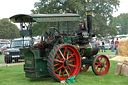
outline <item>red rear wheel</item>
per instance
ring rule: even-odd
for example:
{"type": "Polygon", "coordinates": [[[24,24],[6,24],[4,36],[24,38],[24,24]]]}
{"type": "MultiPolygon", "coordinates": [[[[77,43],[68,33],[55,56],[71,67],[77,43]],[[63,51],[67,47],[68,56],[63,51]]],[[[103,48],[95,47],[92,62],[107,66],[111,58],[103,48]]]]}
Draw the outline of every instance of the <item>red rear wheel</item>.
{"type": "Polygon", "coordinates": [[[110,67],[110,63],[108,58],[104,55],[96,55],[96,56],[93,60],[92,64],[92,68],[93,72],[97,75],[106,75],[104,74],[108,73],[110,67]]]}
{"type": "Polygon", "coordinates": [[[81,63],[80,62],[80,56],[78,52],[75,47],[74,47],[71,45],[58,45],[54,47],[51,51],[48,57],[48,69],[49,73],[53,79],[54,78],[57,82],[58,81],[67,80],[65,79],[74,75],[76,76],[79,72],[81,63]]]}

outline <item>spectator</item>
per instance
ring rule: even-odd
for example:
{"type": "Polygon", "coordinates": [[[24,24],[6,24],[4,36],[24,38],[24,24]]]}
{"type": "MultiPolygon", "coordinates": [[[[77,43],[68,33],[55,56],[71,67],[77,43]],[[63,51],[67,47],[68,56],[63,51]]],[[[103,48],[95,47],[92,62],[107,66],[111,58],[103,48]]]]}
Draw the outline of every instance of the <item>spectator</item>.
{"type": "Polygon", "coordinates": [[[100,51],[100,42],[101,41],[97,40],[98,48],[99,53],[100,51]]]}
{"type": "Polygon", "coordinates": [[[102,53],[104,49],[104,52],[106,52],[105,49],[105,43],[103,39],[102,42],[102,53]]]}
{"type": "Polygon", "coordinates": [[[114,52],[114,39],[112,39],[111,44],[111,52],[114,52]]]}
{"type": "Polygon", "coordinates": [[[115,55],[118,55],[118,50],[119,42],[117,37],[117,40],[115,42],[115,47],[116,51],[115,55]]]}

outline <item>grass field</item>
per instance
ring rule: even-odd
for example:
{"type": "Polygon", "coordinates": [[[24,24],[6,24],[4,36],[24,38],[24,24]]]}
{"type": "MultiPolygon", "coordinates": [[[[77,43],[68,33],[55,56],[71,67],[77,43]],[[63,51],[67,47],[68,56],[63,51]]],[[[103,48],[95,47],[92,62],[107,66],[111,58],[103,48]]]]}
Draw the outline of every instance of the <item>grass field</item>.
{"type": "MultiPolygon", "coordinates": [[[[1,66],[0,69],[0,85],[60,85],[61,83],[54,81],[51,77],[39,79],[33,79],[27,78],[26,79],[25,74],[23,70],[23,65],[16,65],[14,66],[1,66]]],[[[100,76],[96,76],[93,72],[90,66],[89,70],[86,72],[80,72],[76,78],[75,81],[76,82],[71,84],[74,85],[127,85],[128,83],[128,77],[118,75],[114,75],[115,69],[118,62],[116,61],[110,61],[110,69],[108,73],[106,74],[108,75],[100,76]]],[[[113,55],[115,54],[110,51],[109,51],[102,53],[101,51],[100,54],[105,54],[109,56],[109,55],[113,55]]],[[[68,84],[67,82],[66,84],[68,84]]]]}
{"type": "Polygon", "coordinates": [[[3,63],[4,63],[4,55],[0,55],[0,64],[3,63]]]}
{"type": "MultiPolygon", "coordinates": [[[[17,65],[15,66],[4,66],[0,67],[0,85],[60,85],[60,83],[55,81],[50,77],[49,78],[35,79],[30,79],[25,77],[25,74],[23,70],[23,65],[17,65]]],[[[96,76],[93,72],[90,66],[90,69],[86,72],[80,72],[76,78],[76,80],[75,78],[76,82],[72,84],[75,85],[79,85],[77,84],[82,85],[127,85],[128,83],[128,77],[118,75],[114,75],[115,70],[117,62],[115,61],[110,61],[111,63],[110,69],[107,75],[101,76],[96,76]]]]}
{"type": "Polygon", "coordinates": [[[100,52],[97,54],[101,54],[108,55],[108,57],[112,55],[115,55],[115,52],[117,51],[111,52],[111,50],[106,50],[106,52],[101,52],[101,49],[100,52]]]}

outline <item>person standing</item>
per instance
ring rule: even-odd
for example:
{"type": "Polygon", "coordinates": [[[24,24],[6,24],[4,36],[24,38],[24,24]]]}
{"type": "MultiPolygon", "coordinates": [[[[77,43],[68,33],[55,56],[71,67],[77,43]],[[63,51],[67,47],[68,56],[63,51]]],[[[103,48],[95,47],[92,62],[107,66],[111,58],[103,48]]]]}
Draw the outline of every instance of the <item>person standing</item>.
{"type": "Polygon", "coordinates": [[[97,40],[98,48],[98,52],[100,52],[100,42],[101,41],[97,40]]]}
{"type": "Polygon", "coordinates": [[[111,52],[114,52],[114,39],[112,39],[111,44],[111,52]]]}
{"type": "Polygon", "coordinates": [[[119,42],[117,37],[117,40],[115,42],[115,47],[116,51],[115,55],[118,55],[118,50],[119,42]]]}
{"type": "Polygon", "coordinates": [[[106,52],[105,49],[105,43],[103,39],[102,42],[102,53],[104,49],[104,52],[106,52]]]}

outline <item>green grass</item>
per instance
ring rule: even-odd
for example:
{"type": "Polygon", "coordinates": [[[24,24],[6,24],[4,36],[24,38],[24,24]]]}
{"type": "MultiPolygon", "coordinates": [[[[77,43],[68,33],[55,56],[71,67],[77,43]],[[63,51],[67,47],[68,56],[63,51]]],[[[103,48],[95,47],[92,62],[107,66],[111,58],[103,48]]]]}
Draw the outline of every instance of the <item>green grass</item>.
{"type": "Polygon", "coordinates": [[[110,56],[113,55],[115,55],[115,52],[117,51],[111,52],[111,50],[106,50],[106,52],[102,52],[100,49],[100,52],[97,54],[102,54],[110,56]]]}
{"type": "MultiPolygon", "coordinates": [[[[23,65],[17,65],[15,66],[4,66],[0,67],[0,85],[60,85],[61,83],[54,81],[51,77],[39,79],[33,79],[27,78],[26,79],[25,74],[23,70],[23,65]]],[[[111,64],[109,72],[108,71],[107,75],[101,76],[96,76],[93,72],[90,66],[89,70],[86,72],[80,72],[76,78],[75,81],[76,82],[71,84],[76,85],[127,85],[128,83],[128,77],[118,75],[114,75],[115,69],[118,62],[114,61],[110,61],[111,64]]]]}
{"type": "MultiPolygon", "coordinates": [[[[54,81],[51,77],[39,79],[34,79],[26,78],[25,76],[25,72],[23,70],[23,65],[17,65],[15,66],[1,66],[0,69],[0,85],[60,85],[61,83],[54,81]]],[[[118,75],[114,75],[115,69],[118,62],[114,61],[110,61],[110,69],[107,75],[101,76],[96,76],[93,72],[90,66],[89,70],[86,72],[80,72],[76,78],[75,81],[76,82],[71,84],[75,85],[79,85],[77,84],[82,85],[127,85],[128,83],[128,77],[118,75]]],[[[114,52],[109,51],[111,50],[106,50],[106,52],[100,52],[97,54],[103,54],[108,56],[113,55],[116,53],[114,52]]],[[[3,59],[1,57],[0,55],[0,59],[3,59]]],[[[1,64],[1,60],[0,61],[1,64]]]]}
{"type": "Polygon", "coordinates": [[[0,55],[0,64],[3,63],[4,63],[4,55],[0,55]]]}

